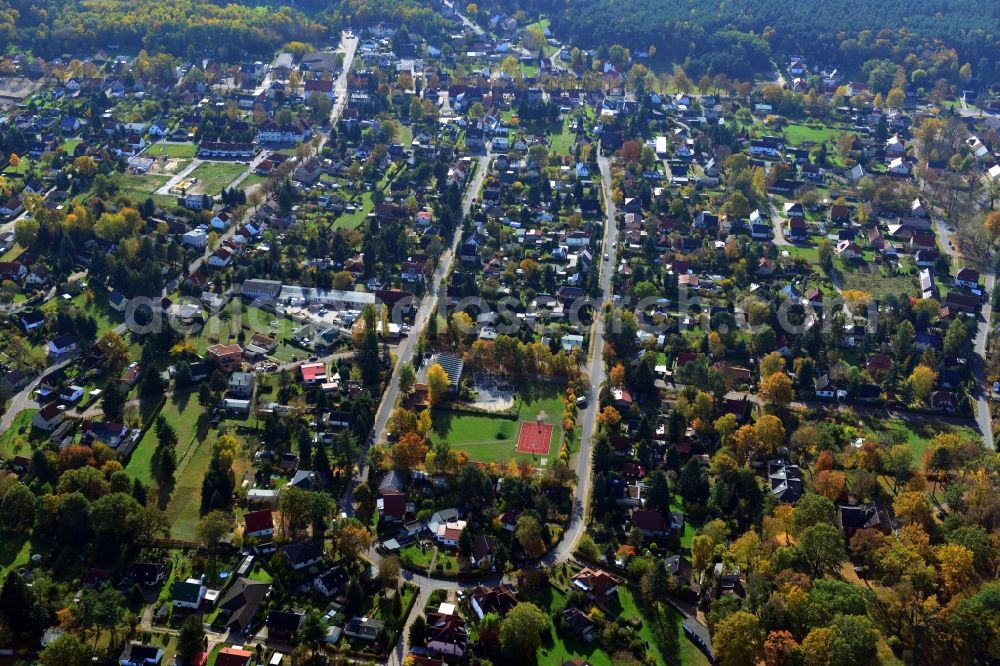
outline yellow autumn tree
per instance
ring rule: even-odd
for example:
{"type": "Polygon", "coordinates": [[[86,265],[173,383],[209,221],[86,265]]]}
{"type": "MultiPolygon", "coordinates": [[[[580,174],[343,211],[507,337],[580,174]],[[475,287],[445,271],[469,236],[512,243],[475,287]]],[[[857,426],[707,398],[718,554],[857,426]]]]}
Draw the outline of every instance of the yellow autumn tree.
{"type": "Polygon", "coordinates": [[[782,372],[778,372],[764,378],[761,382],[759,390],[759,397],[766,402],[781,407],[787,406],[793,400],[793,391],[791,380],[782,372]]]}
{"type": "Polygon", "coordinates": [[[621,419],[620,413],[613,406],[606,406],[597,417],[598,423],[607,428],[612,428],[616,426],[620,423],[621,419]]]}
{"type": "Polygon", "coordinates": [[[915,368],[908,379],[910,385],[915,396],[924,403],[928,402],[930,395],[937,378],[937,373],[932,369],[925,365],[920,364],[915,368]]]}
{"type": "Polygon", "coordinates": [[[730,443],[733,450],[740,465],[745,465],[759,445],[759,441],[757,433],[753,425],[744,425],[734,433],[730,439],[730,443]]]}
{"type": "Polygon", "coordinates": [[[438,404],[450,385],[450,381],[446,372],[440,364],[434,363],[428,370],[427,377],[428,395],[431,406],[438,404]]]}

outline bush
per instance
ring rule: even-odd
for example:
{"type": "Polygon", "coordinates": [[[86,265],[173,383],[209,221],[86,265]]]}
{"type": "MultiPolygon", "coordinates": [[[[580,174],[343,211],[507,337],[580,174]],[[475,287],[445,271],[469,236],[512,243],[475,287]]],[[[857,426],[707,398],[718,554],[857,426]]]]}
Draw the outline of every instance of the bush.
{"type": "Polygon", "coordinates": [[[443,564],[439,562],[438,562],[435,567],[436,571],[440,571],[439,572],[443,570],[443,564]]]}

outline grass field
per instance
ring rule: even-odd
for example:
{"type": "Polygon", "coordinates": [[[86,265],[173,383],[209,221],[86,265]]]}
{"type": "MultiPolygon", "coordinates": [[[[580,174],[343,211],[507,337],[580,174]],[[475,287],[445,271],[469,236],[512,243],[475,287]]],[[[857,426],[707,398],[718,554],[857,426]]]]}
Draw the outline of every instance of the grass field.
{"type": "Polygon", "coordinates": [[[340,215],[335,221],[333,225],[334,229],[354,229],[361,225],[369,213],[375,210],[371,192],[364,192],[361,197],[360,202],[355,201],[354,204],[358,209],[353,213],[340,215]]]}
{"type": "Polygon", "coordinates": [[[169,158],[193,158],[196,154],[197,148],[195,144],[191,143],[161,143],[152,144],[146,151],[147,156],[158,157],[165,154],[169,158]]]}
{"type": "Polygon", "coordinates": [[[18,413],[15,417],[11,428],[0,434],[0,456],[11,457],[18,455],[28,455],[30,451],[29,441],[33,433],[34,429],[31,424],[32,419],[38,411],[37,409],[27,409],[18,413]]]}
{"type": "Polygon", "coordinates": [[[433,412],[433,439],[446,440],[455,448],[465,450],[471,461],[485,463],[492,462],[503,463],[511,460],[539,463],[541,457],[530,454],[518,453],[515,449],[520,421],[534,422],[540,411],[547,413],[544,422],[555,426],[550,444],[550,456],[556,456],[561,439],[560,419],[562,412],[562,386],[546,384],[528,384],[521,392],[522,399],[516,418],[454,412],[439,409],[433,412]]]}
{"type": "Polygon", "coordinates": [[[924,454],[930,441],[939,433],[951,433],[963,438],[979,438],[977,434],[968,427],[951,425],[935,421],[921,419],[909,421],[898,418],[891,418],[872,425],[874,432],[889,432],[894,438],[910,445],[913,453],[913,459],[917,469],[922,467],[924,454]]]}
{"type": "Polygon", "coordinates": [[[418,545],[411,545],[404,548],[400,549],[399,556],[401,560],[409,565],[425,569],[430,566],[434,551],[434,548],[426,548],[422,550],[418,545]]]}
{"type": "Polygon", "coordinates": [[[812,126],[808,125],[791,123],[784,128],[783,133],[788,142],[792,144],[798,144],[806,142],[819,143],[833,139],[841,133],[840,131],[823,125],[819,126],[812,126]]]}
{"type": "Polygon", "coordinates": [[[567,116],[563,121],[561,132],[550,137],[550,151],[560,155],[570,155],[571,151],[576,135],[570,131],[570,120],[567,116]]]}
{"type": "Polygon", "coordinates": [[[842,272],[842,285],[843,290],[854,289],[863,291],[872,295],[877,301],[890,294],[896,295],[903,294],[916,295],[916,289],[910,276],[890,276],[882,275],[874,265],[871,274],[864,274],[854,271],[842,272]]]}
{"type": "MultiPolygon", "coordinates": [[[[210,462],[212,446],[208,428],[208,416],[197,401],[197,393],[191,392],[178,397],[174,396],[168,398],[160,413],[175,430],[179,439],[176,449],[178,464],[174,477],[175,485],[169,498],[161,498],[167,518],[170,522],[172,537],[180,539],[193,539],[199,515],[202,480],[210,462]]],[[[149,429],[134,452],[126,468],[129,474],[148,483],[151,479],[150,460],[157,444],[155,429],[149,429]]]]}
{"type": "Polygon", "coordinates": [[[234,301],[219,314],[211,316],[198,334],[188,336],[188,341],[192,343],[199,353],[204,353],[205,348],[214,344],[236,344],[241,327],[248,341],[256,332],[274,337],[280,342],[272,355],[280,361],[290,361],[294,358],[302,358],[307,352],[292,345],[288,341],[297,326],[292,320],[266,312],[258,308],[241,306],[239,314],[234,312],[234,301]]]}
{"type": "Polygon", "coordinates": [[[266,182],[268,179],[267,177],[252,173],[243,180],[241,185],[242,189],[246,190],[253,186],[266,182]]]}
{"type": "Polygon", "coordinates": [[[60,147],[65,151],[67,155],[72,156],[74,153],[77,147],[83,140],[79,138],[75,138],[66,140],[60,147]]]}
{"type": "MultiPolygon", "coordinates": [[[[117,182],[122,190],[134,198],[142,200],[151,195],[158,189],[167,183],[170,177],[165,175],[123,173],[117,176],[117,182]]],[[[175,197],[165,197],[173,201],[175,197]]]]}
{"type": "MultiPolygon", "coordinates": [[[[704,666],[709,663],[703,653],[684,636],[681,615],[669,605],[660,605],[655,618],[640,610],[630,590],[622,586],[618,588],[618,601],[611,610],[609,619],[617,614],[625,624],[634,616],[641,620],[641,627],[637,632],[647,646],[648,654],[654,663],[704,666]]],[[[540,666],[559,666],[574,658],[579,658],[593,666],[613,666],[614,660],[596,644],[577,641],[568,635],[560,636],[553,626],[544,634],[537,661],[540,666]]],[[[550,588],[551,592],[538,601],[541,605],[551,611],[565,607],[566,596],[560,589],[550,588]]]]}
{"type": "Polygon", "coordinates": [[[202,164],[189,174],[191,178],[197,178],[201,189],[205,194],[214,195],[221,193],[223,189],[228,188],[233,181],[247,169],[247,165],[231,162],[207,162],[202,164]]]}
{"type": "MultiPolygon", "coordinates": [[[[123,321],[121,314],[111,308],[107,301],[107,294],[100,290],[94,292],[93,302],[87,303],[86,290],[68,300],[71,306],[94,318],[97,323],[97,332],[95,338],[98,338],[106,332],[115,328],[123,321]]],[[[56,312],[57,302],[62,296],[57,297],[42,304],[41,309],[50,312],[56,312]]]]}
{"type": "MultiPolygon", "coordinates": [[[[192,392],[178,396],[169,396],[159,413],[175,430],[178,437],[177,453],[179,458],[193,437],[200,434],[203,439],[207,434],[207,423],[199,433],[199,420],[205,410],[197,403],[197,394],[192,392]]],[[[150,428],[145,434],[130,457],[126,470],[129,474],[146,482],[150,481],[149,463],[156,446],[156,437],[155,428],[150,428]]]]}

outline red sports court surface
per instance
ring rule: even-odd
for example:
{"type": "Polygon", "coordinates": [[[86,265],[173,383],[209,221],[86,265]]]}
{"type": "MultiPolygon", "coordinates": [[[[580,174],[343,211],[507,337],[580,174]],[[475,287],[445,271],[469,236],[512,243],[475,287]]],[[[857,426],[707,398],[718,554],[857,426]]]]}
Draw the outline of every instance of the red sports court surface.
{"type": "Polygon", "coordinates": [[[520,453],[527,453],[545,456],[549,455],[550,443],[554,426],[550,424],[522,421],[520,427],[516,450],[520,453]]]}

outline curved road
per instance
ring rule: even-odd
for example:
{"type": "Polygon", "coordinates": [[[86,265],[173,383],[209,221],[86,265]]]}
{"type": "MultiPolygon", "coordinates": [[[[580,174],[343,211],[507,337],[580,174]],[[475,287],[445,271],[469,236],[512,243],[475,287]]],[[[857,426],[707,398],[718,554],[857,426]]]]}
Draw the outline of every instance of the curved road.
{"type": "MultiPolygon", "coordinates": [[[[612,194],[610,166],[608,159],[602,156],[598,160],[606,209],[606,221],[601,250],[608,258],[600,261],[600,281],[601,297],[598,302],[592,326],[590,353],[588,363],[592,390],[583,416],[580,449],[576,455],[577,483],[572,517],[560,543],[541,561],[548,566],[567,561],[571,556],[586,527],[586,514],[591,491],[591,445],[596,423],[598,401],[596,388],[603,383],[605,375],[602,356],[605,314],[603,306],[610,292],[617,240],[617,214],[612,194]]],[[[436,589],[451,591],[473,588],[481,584],[491,586],[499,584],[502,580],[501,575],[466,581],[444,580],[405,572],[406,579],[419,587],[418,598],[400,634],[400,639],[387,660],[388,666],[401,666],[405,655],[409,627],[422,610],[425,595],[436,589]]],[[[456,232],[456,238],[451,249],[444,257],[435,274],[433,296],[420,311],[418,319],[421,326],[425,323],[426,313],[433,310],[440,284],[454,255],[461,234],[456,232]]],[[[376,421],[375,432],[384,432],[385,423],[398,395],[398,378],[395,374],[380,406],[376,421]]],[[[480,167],[466,194],[463,210],[467,216],[476,197],[488,164],[488,156],[480,159],[480,167]]],[[[353,483],[344,496],[341,510],[353,514],[353,483]]],[[[401,347],[400,361],[412,357],[412,343],[401,347]]],[[[383,557],[373,548],[366,554],[369,560],[377,564],[383,557]]],[[[363,462],[360,475],[367,474],[367,469],[363,462]]]]}

